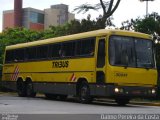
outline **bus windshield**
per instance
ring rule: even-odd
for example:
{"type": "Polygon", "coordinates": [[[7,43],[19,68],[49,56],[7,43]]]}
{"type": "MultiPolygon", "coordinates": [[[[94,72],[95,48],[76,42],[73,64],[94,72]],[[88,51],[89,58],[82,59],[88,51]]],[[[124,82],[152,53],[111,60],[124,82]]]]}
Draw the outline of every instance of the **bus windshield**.
{"type": "Polygon", "coordinates": [[[130,37],[116,36],[111,36],[109,42],[109,61],[111,65],[116,66],[124,66],[131,67],[148,68],[155,68],[154,58],[153,49],[153,42],[150,40],[139,38],[130,37]]]}

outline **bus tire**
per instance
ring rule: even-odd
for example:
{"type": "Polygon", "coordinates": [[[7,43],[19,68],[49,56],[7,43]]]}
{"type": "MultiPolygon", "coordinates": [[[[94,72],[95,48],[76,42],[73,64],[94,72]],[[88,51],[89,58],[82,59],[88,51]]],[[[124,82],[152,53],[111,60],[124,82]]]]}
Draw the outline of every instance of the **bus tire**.
{"type": "Polygon", "coordinates": [[[27,97],[35,97],[36,96],[36,92],[34,92],[34,90],[33,83],[30,81],[26,83],[26,93],[27,97]]]}
{"type": "Polygon", "coordinates": [[[115,98],[116,103],[120,106],[124,106],[129,103],[130,99],[128,98],[115,98]]]}
{"type": "Polygon", "coordinates": [[[92,99],[91,99],[89,86],[87,82],[83,81],[80,85],[79,90],[79,101],[82,103],[88,104],[86,103],[91,103],[92,99]]]}
{"type": "Polygon", "coordinates": [[[48,99],[57,99],[58,96],[54,94],[45,93],[45,97],[48,99]]]}
{"type": "Polygon", "coordinates": [[[22,81],[24,80],[18,80],[17,83],[17,93],[19,97],[26,97],[26,87],[24,82],[22,81]]]}
{"type": "Polygon", "coordinates": [[[67,99],[67,95],[59,95],[59,99],[63,101],[67,99]]]}

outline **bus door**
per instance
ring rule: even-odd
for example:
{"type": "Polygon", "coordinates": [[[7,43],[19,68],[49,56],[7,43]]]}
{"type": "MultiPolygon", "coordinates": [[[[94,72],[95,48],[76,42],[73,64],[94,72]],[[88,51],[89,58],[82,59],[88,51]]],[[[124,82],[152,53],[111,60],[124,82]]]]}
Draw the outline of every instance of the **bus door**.
{"type": "Polygon", "coordinates": [[[97,57],[96,72],[96,82],[97,84],[101,84],[105,83],[105,73],[106,59],[105,61],[106,57],[105,58],[106,54],[106,38],[104,37],[100,37],[102,38],[98,38],[98,44],[97,53],[97,57]]]}

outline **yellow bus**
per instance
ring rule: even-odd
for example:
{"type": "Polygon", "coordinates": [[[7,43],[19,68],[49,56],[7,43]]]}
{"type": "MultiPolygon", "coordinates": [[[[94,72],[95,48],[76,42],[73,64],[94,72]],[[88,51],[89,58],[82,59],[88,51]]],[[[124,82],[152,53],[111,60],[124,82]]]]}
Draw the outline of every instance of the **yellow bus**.
{"type": "Polygon", "coordinates": [[[65,99],[69,95],[77,96],[82,103],[90,103],[94,98],[101,97],[113,98],[120,105],[124,105],[128,103],[131,98],[138,97],[153,97],[156,95],[157,73],[155,62],[155,58],[152,39],[149,35],[136,32],[116,30],[110,30],[102,29],[104,30],[99,30],[76,34],[43,40],[8,46],[6,48],[3,69],[2,80],[5,87],[17,90],[18,96],[23,96],[34,97],[38,91],[38,93],[44,93],[46,97],[55,99],[58,98],[65,99]]]}

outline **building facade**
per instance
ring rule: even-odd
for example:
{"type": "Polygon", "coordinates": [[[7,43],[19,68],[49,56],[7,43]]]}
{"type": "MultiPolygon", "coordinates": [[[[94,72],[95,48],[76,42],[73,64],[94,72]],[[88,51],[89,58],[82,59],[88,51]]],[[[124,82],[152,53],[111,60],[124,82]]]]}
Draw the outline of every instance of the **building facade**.
{"type": "Polygon", "coordinates": [[[15,27],[14,24],[14,11],[13,10],[9,10],[7,11],[3,11],[3,21],[2,26],[3,24],[2,29],[4,30],[6,28],[11,28],[15,27]]]}
{"type": "Polygon", "coordinates": [[[60,4],[56,5],[53,5],[49,8],[44,10],[45,14],[45,20],[44,18],[45,24],[44,22],[45,26],[45,30],[46,29],[50,28],[48,27],[52,25],[54,26],[61,25],[71,21],[71,20],[75,19],[75,15],[71,13],[68,12],[68,5],[60,4]]]}
{"type": "Polygon", "coordinates": [[[31,8],[24,8],[23,11],[23,19],[22,26],[28,29],[35,30],[41,30],[39,31],[44,30],[44,11],[39,10],[31,8]]]}
{"type": "MultiPolygon", "coordinates": [[[[42,30],[47,29],[50,27],[48,26],[53,26],[62,25],[66,23],[66,22],[70,22],[70,21],[75,19],[75,15],[71,13],[69,13],[68,9],[68,5],[63,4],[59,4],[57,5],[53,5],[49,8],[48,9],[40,10],[32,8],[22,8],[16,5],[15,4],[15,9],[13,10],[9,10],[3,11],[3,30],[7,28],[20,27],[24,27],[28,29],[41,31],[42,30]],[[21,12],[18,12],[18,8],[20,10],[21,12]],[[18,15],[15,15],[16,14],[18,15]]],[[[17,0],[20,1],[22,0],[17,0]]],[[[16,2],[14,3],[16,4],[16,2]]],[[[20,6],[22,6],[21,4],[20,6]]]]}

